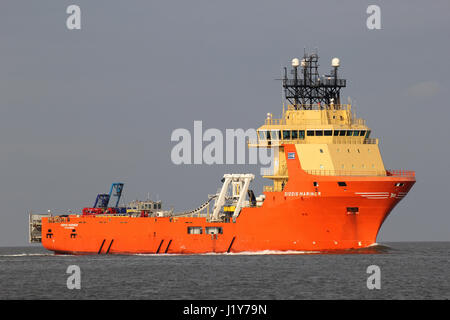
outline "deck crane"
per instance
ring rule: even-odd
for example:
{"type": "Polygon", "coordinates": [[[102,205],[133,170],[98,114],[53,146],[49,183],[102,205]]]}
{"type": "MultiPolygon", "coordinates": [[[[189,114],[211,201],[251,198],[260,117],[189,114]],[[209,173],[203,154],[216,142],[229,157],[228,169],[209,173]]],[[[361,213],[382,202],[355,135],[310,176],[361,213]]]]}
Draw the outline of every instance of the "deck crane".
{"type": "Polygon", "coordinates": [[[112,183],[109,194],[98,194],[95,201],[94,206],[90,208],[83,208],[83,215],[91,215],[107,213],[113,214],[122,213],[126,213],[126,208],[120,208],[118,207],[121,197],[124,183],[112,183]],[[113,197],[115,200],[114,206],[109,206],[110,202],[112,204],[113,197]]]}

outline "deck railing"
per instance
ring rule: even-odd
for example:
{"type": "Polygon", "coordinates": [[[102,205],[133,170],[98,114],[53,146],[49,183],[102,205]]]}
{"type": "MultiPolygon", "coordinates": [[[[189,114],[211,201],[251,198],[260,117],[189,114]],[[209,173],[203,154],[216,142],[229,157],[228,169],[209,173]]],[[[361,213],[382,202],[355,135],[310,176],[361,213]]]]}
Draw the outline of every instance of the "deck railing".
{"type": "Polygon", "coordinates": [[[315,170],[303,170],[307,173],[312,175],[329,176],[385,176],[387,175],[385,170],[374,170],[370,171],[370,170],[365,171],[349,170],[322,170],[319,169],[315,170]]]}
{"type": "Polygon", "coordinates": [[[285,119],[268,118],[265,119],[265,124],[268,125],[285,125],[286,123],[285,119]]]}
{"type": "MultiPolygon", "coordinates": [[[[296,118],[296,124],[311,125],[317,125],[340,124],[345,123],[349,124],[358,125],[366,125],[366,120],[361,118],[357,118],[356,115],[349,115],[349,117],[343,118],[340,116],[335,116],[335,114],[328,114],[326,115],[320,115],[315,119],[310,119],[296,118]]],[[[350,111],[352,106],[347,104],[337,105],[309,104],[306,104],[304,105],[299,105],[298,111],[308,111],[337,110],[341,110],[350,111]]],[[[271,114],[268,114],[268,116],[265,120],[265,125],[286,125],[286,118],[273,118],[271,114]]],[[[295,110],[294,106],[291,105],[286,109],[291,110],[295,110]]]]}
{"type": "Polygon", "coordinates": [[[403,169],[395,170],[389,170],[391,169],[387,170],[386,171],[387,176],[391,176],[408,177],[415,177],[415,171],[407,170],[401,170],[403,169]]]}
{"type": "MultiPolygon", "coordinates": [[[[301,125],[321,125],[342,124],[344,120],[322,117],[324,118],[314,119],[298,119],[296,120],[296,124],[301,125]]],[[[286,119],[280,118],[272,118],[270,117],[265,119],[265,125],[286,125],[286,119]]],[[[365,126],[366,124],[366,120],[361,118],[353,118],[348,121],[345,121],[346,124],[359,125],[365,126]]]]}
{"type": "MultiPolygon", "coordinates": [[[[304,139],[290,139],[282,140],[284,139],[276,140],[247,139],[247,143],[249,147],[268,147],[281,146],[281,144],[304,144],[311,143],[309,136],[304,139]]],[[[332,138],[330,145],[331,144],[378,144],[378,139],[374,138],[364,139],[360,139],[363,137],[335,137],[332,136],[328,137],[320,137],[323,139],[328,138],[332,138]]]]}
{"type": "MultiPolygon", "coordinates": [[[[349,104],[329,104],[331,105],[323,104],[299,104],[298,106],[299,110],[351,110],[351,105],[349,104]]],[[[292,105],[288,105],[287,109],[290,110],[295,110],[295,107],[292,105]]]]}
{"type": "MultiPolygon", "coordinates": [[[[324,170],[318,169],[316,170],[304,170],[307,174],[322,176],[382,176],[415,177],[415,171],[405,170],[368,170],[364,171],[350,170],[324,170]]],[[[270,168],[265,168],[262,172],[262,176],[274,176],[274,171],[270,168]]]]}

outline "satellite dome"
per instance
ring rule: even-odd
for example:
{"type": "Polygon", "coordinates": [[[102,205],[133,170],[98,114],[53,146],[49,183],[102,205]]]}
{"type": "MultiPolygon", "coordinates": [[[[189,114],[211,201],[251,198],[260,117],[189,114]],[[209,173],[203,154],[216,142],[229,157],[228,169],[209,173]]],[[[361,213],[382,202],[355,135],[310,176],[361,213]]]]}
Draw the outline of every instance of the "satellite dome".
{"type": "Polygon", "coordinates": [[[335,58],[337,57],[333,58],[331,63],[333,67],[338,67],[340,64],[340,62],[339,58],[335,58]]]}

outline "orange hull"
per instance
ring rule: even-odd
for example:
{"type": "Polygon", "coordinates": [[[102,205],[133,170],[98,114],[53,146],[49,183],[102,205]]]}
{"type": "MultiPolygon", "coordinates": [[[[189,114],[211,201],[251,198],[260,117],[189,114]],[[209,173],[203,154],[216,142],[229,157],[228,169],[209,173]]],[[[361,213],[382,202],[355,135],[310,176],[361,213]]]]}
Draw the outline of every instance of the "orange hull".
{"type": "MultiPolygon", "coordinates": [[[[266,192],[266,199],[261,207],[244,207],[235,222],[207,222],[205,218],[195,217],[169,217],[81,216],[73,215],[61,218],[42,218],[42,243],[45,248],[58,253],[87,254],[184,253],[188,254],[214,252],[218,253],[273,250],[280,251],[320,251],[354,249],[363,248],[375,243],[378,232],[383,222],[395,206],[407,193],[415,182],[414,174],[379,176],[317,176],[308,174],[302,170],[297,157],[288,161],[289,180],[282,192],[266,192]],[[219,234],[188,234],[187,229],[193,227],[221,227],[223,232],[219,234]],[[347,186],[339,186],[337,182],[345,182],[347,186]],[[318,182],[318,187],[313,186],[313,182],[318,182]],[[356,212],[348,208],[358,208],[356,212]]],[[[295,151],[294,145],[285,145],[286,154],[295,151]]]]}

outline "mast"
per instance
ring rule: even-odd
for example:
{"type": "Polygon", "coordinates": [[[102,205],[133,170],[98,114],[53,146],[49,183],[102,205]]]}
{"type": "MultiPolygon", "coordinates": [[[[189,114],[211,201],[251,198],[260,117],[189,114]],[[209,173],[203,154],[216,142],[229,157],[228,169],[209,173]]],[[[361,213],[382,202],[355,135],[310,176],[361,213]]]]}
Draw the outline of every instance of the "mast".
{"type": "Polygon", "coordinates": [[[340,63],[338,58],[332,58],[332,69],[329,75],[319,76],[318,69],[318,57],[317,53],[307,54],[305,53],[301,61],[297,58],[292,59],[292,68],[290,73],[293,74],[293,79],[288,78],[287,68],[284,68],[284,76],[282,84],[285,91],[285,98],[293,105],[296,110],[302,109],[306,110],[311,109],[314,104],[319,104],[321,109],[325,105],[335,104],[339,109],[340,101],[340,92],[341,88],[346,87],[346,80],[338,78],[338,70],[340,63]],[[299,66],[301,66],[301,71],[302,78],[299,77],[299,66]]]}

